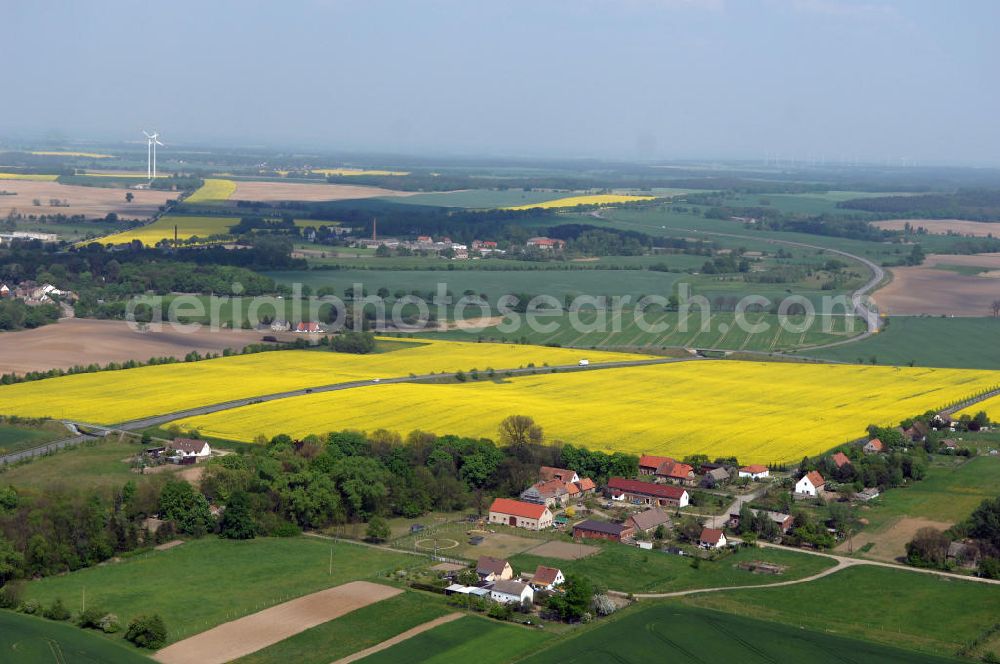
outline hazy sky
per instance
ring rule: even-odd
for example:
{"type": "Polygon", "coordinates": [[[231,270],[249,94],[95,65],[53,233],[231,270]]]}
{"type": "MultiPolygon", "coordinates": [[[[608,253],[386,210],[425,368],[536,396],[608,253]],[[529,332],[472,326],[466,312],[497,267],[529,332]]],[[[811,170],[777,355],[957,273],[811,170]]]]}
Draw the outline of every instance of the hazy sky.
{"type": "Polygon", "coordinates": [[[419,153],[613,157],[630,159],[745,158],[906,159],[920,163],[1000,163],[1000,2],[936,0],[547,0],[479,2],[472,0],[383,1],[379,0],[172,0],[168,2],[3,0],[0,12],[0,62],[4,62],[0,104],[0,139],[26,135],[128,140],[143,128],[157,128],[172,144],[226,143],[419,153]]]}

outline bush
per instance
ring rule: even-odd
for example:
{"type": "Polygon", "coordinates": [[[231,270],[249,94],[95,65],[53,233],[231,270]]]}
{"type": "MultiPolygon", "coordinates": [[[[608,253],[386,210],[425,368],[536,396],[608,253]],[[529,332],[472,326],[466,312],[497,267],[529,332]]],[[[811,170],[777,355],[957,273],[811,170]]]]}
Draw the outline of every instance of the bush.
{"type": "Polygon", "coordinates": [[[0,608],[13,609],[20,605],[24,587],[23,581],[10,581],[0,589],[0,608]]]}
{"type": "Polygon", "coordinates": [[[111,634],[112,633],[117,633],[121,628],[117,615],[112,613],[108,613],[101,618],[98,625],[101,630],[105,633],[111,634]]]}
{"type": "Polygon", "coordinates": [[[612,601],[608,595],[604,594],[598,594],[594,596],[592,604],[595,612],[600,616],[609,616],[617,610],[617,605],[612,601]]]}
{"type": "Polygon", "coordinates": [[[59,621],[64,621],[70,619],[70,613],[63,603],[61,598],[57,598],[48,608],[44,610],[43,615],[47,619],[59,621]]]}
{"type": "Polygon", "coordinates": [[[158,649],[166,643],[167,632],[162,619],[157,613],[150,615],[142,615],[135,618],[129,623],[125,636],[127,640],[139,647],[150,649],[158,649]]]}
{"type": "Polygon", "coordinates": [[[38,601],[33,599],[31,599],[26,601],[21,605],[20,610],[23,613],[30,615],[34,615],[38,613],[41,607],[38,601]]]}
{"type": "Polygon", "coordinates": [[[503,621],[510,621],[513,615],[513,609],[508,605],[504,603],[497,603],[499,602],[490,604],[487,614],[490,618],[492,618],[503,621]]]}
{"type": "Polygon", "coordinates": [[[100,621],[107,613],[98,607],[90,607],[83,611],[79,616],[77,620],[78,626],[82,628],[91,628],[96,629],[100,628],[100,621]]]}

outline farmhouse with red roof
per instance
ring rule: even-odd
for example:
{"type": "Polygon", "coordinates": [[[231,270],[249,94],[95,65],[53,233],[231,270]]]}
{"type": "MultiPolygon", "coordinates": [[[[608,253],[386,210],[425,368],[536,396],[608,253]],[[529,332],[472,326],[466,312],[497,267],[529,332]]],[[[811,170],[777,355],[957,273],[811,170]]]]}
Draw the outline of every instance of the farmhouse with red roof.
{"type": "Polygon", "coordinates": [[[506,525],[533,530],[540,530],[552,526],[553,516],[550,510],[543,504],[530,503],[506,498],[496,498],[489,509],[489,523],[494,524],[506,525]]]}

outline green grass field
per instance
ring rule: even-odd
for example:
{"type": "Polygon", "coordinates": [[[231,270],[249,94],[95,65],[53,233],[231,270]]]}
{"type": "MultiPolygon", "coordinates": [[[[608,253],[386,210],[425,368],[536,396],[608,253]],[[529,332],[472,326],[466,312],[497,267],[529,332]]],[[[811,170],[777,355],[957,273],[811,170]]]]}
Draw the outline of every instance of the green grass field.
{"type": "Polygon", "coordinates": [[[246,541],[230,541],[209,536],[166,550],[138,554],[119,563],[84,569],[62,576],[50,577],[30,582],[25,589],[25,597],[35,599],[46,605],[61,597],[71,611],[79,612],[84,589],[88,606],[99,606],[117,614],[124,623],[140,613],[159,613],[166,623],[171,643],[220,624],[299,596],[358,579],[374,579],[378,573],[412,565],[421,560],[413,556],[304,536],[291,538],[262,538],[246,541]],[[333,574],[329,573],[331,549],[333,553],[333,574]]]}
{"type": "Polygon", "coordinates": [[[62,487],[84,488],[97,487],[119,487],[131,479],[138,483],[166,481],[178,466],[156,474],[139,475],[131,471],[126,459],[138,451],[138,445],[110,440],[95,440],[61,450],[53,454],[35,458],[27,462],[7,467],[0,465],[0,483],[41,490],[47,490],[62,487]]]}
{"type": "Polygon", "coordinates": [[[956,661],[931,655],[927,655],[812,630],[801,630],[795,627],[671,603],[640,606],[606,623],[563,641],[524,660],[532,664],[558,663],[575,664],[669,662],[673,664],[706,664],[710,662],[735,662],[746,664],[808,661],[814,664],[835,664],[876,662],[888,664],[931,664],[956,661]]]}
{"type": "Polygon", "coordinates": [[[433,595],[411,591],[365,607],[291,637],[264,649],[236,660],[240,664],[325,664],[376,645],[405,631],[450,612],[449,607],[433,595]]]}
{"type": "Polygon", "coordinates": [[[528,554],[518,554],[510,558],[511,565],[519,572],[533,572],[539,564],[557,567],[568,573],[581,574],[613,590],[638,593],[653,592],[668,592],[693,588],[764,584],[795,579],[815,574],[832,566],[832,560],[822,557],[775,549],[744,549],[717,561],[701,561],[698,570],[691,566],[692,558],[612,544],[603,546],[600,553],[573,561],[545,558],[528,554]],[[741,562],[760,560],[787,566],[786,572],[779,576],[763,576],[739,569],[736,565],[741,562]]]}
{"type": "Polygon", "coordinates": [[[437,664],[460,662],[474,662],[478,664],[507,664],[535,650],[549,638],[548,634],[538,629],[501,623],[476,616],[467,616],[425,632],[387,649],[360,660],[366,664],[395,664],[399,662],[437,664]]]}
{"type": "Polygon", "coordinates": [[[785,624],[807,630],[821,630],[831,634],[908,647],[921,652],[948,656],[995,624],[1000,611],[1000,593],[995,586],[969,581],[957,581],[914,572],[874,567],[854,567],[812,582],[785,587],[695,595],[684,599],[684,603],[785,624]]]}
{"type": "Polygon", "coordinates": [[[811,357],[851,362],[869,362],[873,356],[880,365],[905,365],[912,362],[917,366],[928,366],[983,369],[1000,369],[1000,320],[991,318],[891,317],[886,328],[877,335],[853,344],[822,350],[802,352],[811,357]]]}
{"type": "Polygon", "coordinates": [[[69,435],[65,428],[57,423],[54,425],[48,424],[39,427],[7,424],[0,424],[0,455],[8,454],[20,450],[31,448],[69,435]]]}
{"type": "Polygon", "coordinates": [[[401,197],[390,197],[383,199],[388,203],[448,207],[483,208],[494,208],[537,203],[571,195],[571,193],[546,191],[524,191],[520,189],[499,190],[487,189],[474,189],[460,191],[433,193],[423,193],[401,197]]]}
{"type": "Polygon", "coordinates": [[[936,521],[953,523],[966,519],[983,500],[996,496],[1000,481],[1000,457],[980,456],[964,462],[947,457],[931,465],[926,478],[905,488],[896,488],[886,492],[862,514],[870,523],[870,529],[875,532],[901,517],[920,517],[936,521]]]}
{"type": "Polygon", "coordinates": [[[15,664],[140,664],[144,662],[148,664],[150,660],[126,646],[101,637],[97,632],[81,629],[71,624],[51,621],[36,617],[13,613],[5,610],[0,610],[0,662],[15,664]]]}

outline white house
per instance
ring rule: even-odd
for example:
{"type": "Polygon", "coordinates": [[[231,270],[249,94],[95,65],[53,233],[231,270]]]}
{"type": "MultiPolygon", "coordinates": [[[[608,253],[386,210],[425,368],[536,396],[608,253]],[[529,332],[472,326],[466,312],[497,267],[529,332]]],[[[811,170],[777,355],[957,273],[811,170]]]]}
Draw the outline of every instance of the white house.
{"type": "Polygon", "coordinates": [[[761,480],[769,477],[769,469],[763,465],[750,465],[739,468],[739,478],[750,478],[753,480],[761,480]]]}
{"type": "Polygon", "coordinates": [[[526,599],[533,602],[533,598],[534,592],[530,585],[524,583],[519,581],[509,580],[501,580],[496,582],[491,590],[490,595],[491,599],[497,602],[504,603],[514,603],[521,604],[526,599]]]}
{"type": "Polygon", "coordinates": [[[555,587],[564,583],[565,577],[560,569],[539,565],[536,570],[530,582],[533,589],[538,590],[545,590],[552,591],[555,587]]]}
{"type": "Polygon", "coordinates": [[[168,448],[180,452],[181,457],[190,457],[203,458],[211,455],[211,450],[210,446],[207,442],[200,440],[178,438],[167,445],[168,448]]]}
{"type": "Polygon", "coordinates": [[[727,544],[727,540],[724,532],[720,529],[704,528],[699,538],[699,544],[702,548],[709,549],[715,549],[724,548],[727,544]]]}
{"type": "Polygon", "coordinates": [[[795,486],[795,493],[802,495],[816,497],[818,493],[825,485],[825,479],[816,471],[810,471],[799,480],[795,486]]]}

